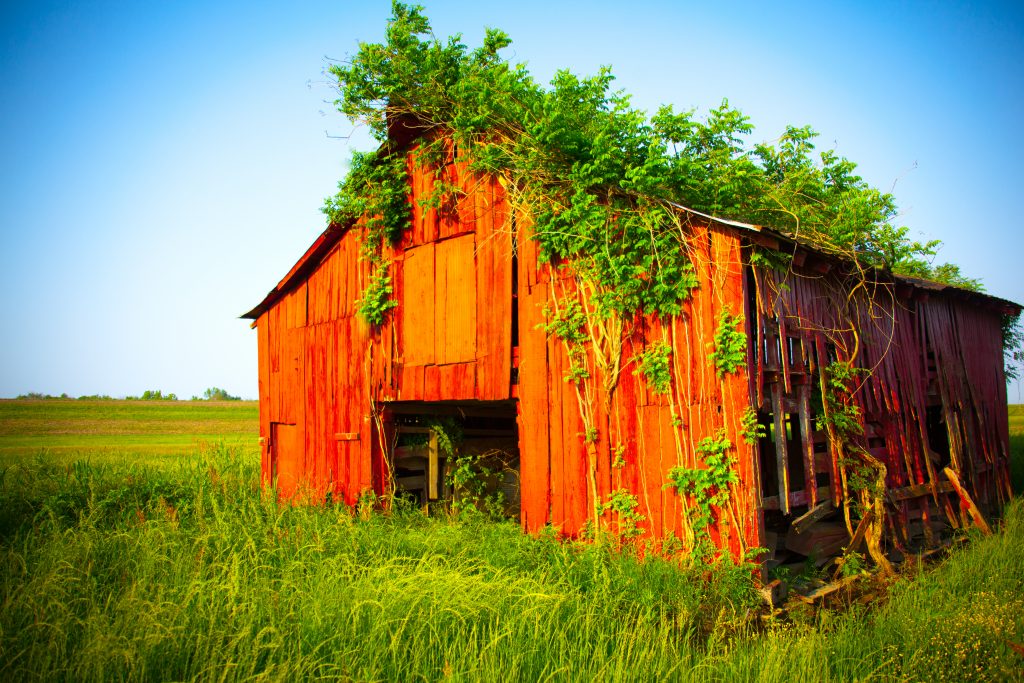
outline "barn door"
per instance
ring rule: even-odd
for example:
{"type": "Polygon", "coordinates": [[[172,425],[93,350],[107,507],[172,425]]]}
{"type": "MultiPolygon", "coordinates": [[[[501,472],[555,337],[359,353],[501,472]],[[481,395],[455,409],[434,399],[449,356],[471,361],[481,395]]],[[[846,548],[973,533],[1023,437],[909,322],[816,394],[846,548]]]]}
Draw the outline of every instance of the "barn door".
{"type": "Polygon", "coordinates": [[[296,491],[301,473],[303,452],[303,444],[302,433],[296,424],[271,422],[270,464],[271,470],[271,481],[275,483],[281,496],[290,496],[296,491]]]}

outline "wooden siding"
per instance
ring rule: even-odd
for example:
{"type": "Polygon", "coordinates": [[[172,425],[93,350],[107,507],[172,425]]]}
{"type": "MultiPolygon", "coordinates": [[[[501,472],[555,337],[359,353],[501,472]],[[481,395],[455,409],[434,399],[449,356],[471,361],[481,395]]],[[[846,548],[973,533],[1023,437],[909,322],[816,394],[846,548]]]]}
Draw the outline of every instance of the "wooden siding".
{"type": "MultiPolygon", "coordinates": [[[[719,379],[708,356],[721,310],[742,315],[744,307],[743,268],[739,236],[728,228],[694,226],[691,237],[691,255],[700,284],[680,315],[669,319],[637,318],[622,354],[625,362],[662,340],[672,346],[672,387],[669,395],[655,394],[630,364],[623,370],[610,402],[603,394],[603,374],[593,374],[579,390],[597,396],[595,454],[588,459],[577,387],[564,379],[570,370],[564,345],[541,330],[544,308],[573,287],[563,270],[536,263],[536,249],[526,230],[520,234],[519,271],[520,400],[523,524],[531,532],[551,523],[570,535],[578,535],[592,515],[595,492],[587,489],[592,467],[598,503],[605,503],[615,491],[624,490],[638,498],[638,511],[646,519],[640,524],[650,538],[683,537],[684,504],[675,492],[665,488],[673,467],[703,468],[697,450],[701,440],[723,433],[734,444],[739,479],[734,500],[736,517],[721,510],[721,524],[713,530],[713,537],[736,554],[759,544],[754,451],[742,438],[739,421],[749,403],[747,375],[744,370],[719,379]],[[625,465],[613,468],[616,449],[620,449],[625,465]]],[[[616,524],[610,512],[606,522],[616,524]]]]}

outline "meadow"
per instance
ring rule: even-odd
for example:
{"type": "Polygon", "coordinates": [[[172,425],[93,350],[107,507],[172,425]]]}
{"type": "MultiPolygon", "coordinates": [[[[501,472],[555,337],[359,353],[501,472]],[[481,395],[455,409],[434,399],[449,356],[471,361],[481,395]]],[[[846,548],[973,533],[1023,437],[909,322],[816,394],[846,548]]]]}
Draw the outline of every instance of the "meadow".
{"type": "Polygon", "coordinates": [[[173,460],[200,442],[218,441],[230,445],[256,446],[258,438],[258,403],[254,401],[134,401],[114,400],[86,401],[76,400],[0,400],[0,466],[13,465],[45,450],[46,461],[86,459],[92,462],[158,463],[164,460],[173,460]]]}
{"type": "MultiPolygon", "coordinates": [[[[972,535],[938,564],[908,563],[883,592],[847,594],[826,607],[767,617],[745,570],[691,567],[653,558],[642,560],[604,546],[562,542],[549,535],[526,537],[513,524],[396,509],[386,513],[337,505],[296,507],[279,504],[259,486],[255,404],[95,404],[1,401],[0,420],[0,680],[403,680],[692,680],[696,681],[1015,680],[1024,666],[1018,647],[1024,642],[1024,508],[1018,499],[1007,508],[999,533],[987,539],[972,535]]],[[[1024,441],[1024,407],[1010,408],[1019,487],[1024,441]]]]}

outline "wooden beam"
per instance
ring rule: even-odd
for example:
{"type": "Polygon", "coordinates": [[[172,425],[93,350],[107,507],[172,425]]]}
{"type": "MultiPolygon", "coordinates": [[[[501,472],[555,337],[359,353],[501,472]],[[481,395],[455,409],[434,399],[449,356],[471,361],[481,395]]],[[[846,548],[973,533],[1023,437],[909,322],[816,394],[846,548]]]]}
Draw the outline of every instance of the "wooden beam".
{"type": "Polygon", "coordinates": [[[820,504],[813,507],[805,513],[792,522],[791,528],[798,533],[804,532],[804,530],[830,513],[835,509],[830,500],[826,500],[820,504]]]}
{"type": "Polygon", "coordinates": [[[815,589],[805,595],[797,594],[798,598],[805,603],[812,604],[816,601],[842,589],[854,582],[858,580],[861,576],[855,575],[825,585],[815,589]]]}
{"type": "Polygon", "coordinates": [[[781,389],[778,383],[773,383],[771,389],[772,404],[775,439],[775,443],[780,509],[783,513],[788,515],[790,511],[788,468],[788,450],[781,396],[781,389]]]}
{"type": "Polygon", "coordinates": [[[804,488],[809,494],[811,507],[815,509],[818,503],[817,490],[817,478],[816,473],[812,421],[810,405],[810,398],[811,392],[809,386],[801,386],[798,391],[799,399],[800,444],[804,457],[804,488]]]}
{"type": "Polygon", "coordinates": [[[747,232],[744,236],[752,243],[770,250],[779,250],[781,245],[779,240],[771,236],[759,233],[747,232]]]}
{"type": "Polygon", "coordinates": [[[508,418],[514,420],[516,415],[516,401],[445,401],[437,402],[415,401],[404,401],[388,402],[386,406],[395,416],[412,415],[421,416],[425,415],[438,416],[508,418]]]}
{"type": "MultiPolygon", "coordinates": [[[[930,483],[923,483],[890,490],[887,495],[892,502],[896,502],[914,499],[930,495],[934,492],[930,483]]],[[[949,481],[938,483],[935,488],[937,493],[948,493],[954,490],[953,486],[949,481]]]]}
{"type": "Polygon", "coordinates": [[[427,484],[429,501],[438,499],[438,472],[439,468],[438,447],[438,440],[436,432],[431,431],[428,446],[428,469],[427,474],[428,480],[427,484]]]}
{"type": "Polygon", "coordinates": [[[847,547],[847,552],[857,552],[858,548],[863,542],[866,536],[867,530],[874,518],[874,512],[869,509],[861,519],[855,531],[850,543],[847,547]]]}
{"type": "Polygon", "coordinates": [[[961,499],[975,524],[984,535],[991,536],[993,532],[987,522],[962,484],[956,472],[947,466],[943,471],[946,476],[961,499]]]}
{"type": "Polygon", "coordinates": [[[346,432],[344,433],[335,433],[334,436],[335,440],[340,441],[357,441],[361,438],[358,432],[346,432]]]}
{"type": "MultiPolygon", "coordinates": [[[[807,505],[809,497],[804,490],[791,492],[789,496],[789,505],[794,507],[807,505]]],[[[763,498],[760,506],[762,510],[776,510],[780,509],[779,496],[769,496],[763,498]]],[[[818,499],[827,498],[830,494],[829,486],[818,487],[817,493],[818,499]]]]}

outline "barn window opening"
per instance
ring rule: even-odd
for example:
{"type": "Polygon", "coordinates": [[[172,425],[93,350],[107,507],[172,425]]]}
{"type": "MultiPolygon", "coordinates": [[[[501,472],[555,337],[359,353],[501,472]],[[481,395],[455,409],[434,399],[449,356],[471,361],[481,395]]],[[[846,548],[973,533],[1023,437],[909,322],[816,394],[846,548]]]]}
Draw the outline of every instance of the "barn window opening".
{"type": "Polygon", "coordinates": [[[518,519],[520,512],[519,457],[515,401],[463,401],[459,402],[390,402],[384,408],[386,431],[390,433],[388,454],[395,495],[427,510],[464,510],[472,508],[487,514],[518,519]]]}
{"type": "Polygon", "coordinates": [[[939,469],[949,466],[951,462],[949,435],[942,405],[931,405],[926,408],[926,429],[930,452],[928,456],[932,459],[934,466],[939,469]]]}

